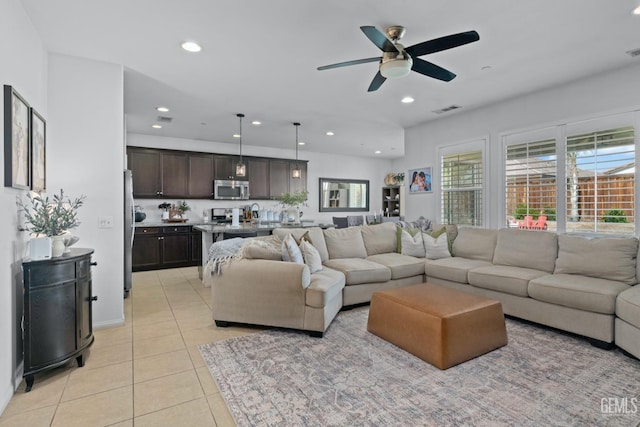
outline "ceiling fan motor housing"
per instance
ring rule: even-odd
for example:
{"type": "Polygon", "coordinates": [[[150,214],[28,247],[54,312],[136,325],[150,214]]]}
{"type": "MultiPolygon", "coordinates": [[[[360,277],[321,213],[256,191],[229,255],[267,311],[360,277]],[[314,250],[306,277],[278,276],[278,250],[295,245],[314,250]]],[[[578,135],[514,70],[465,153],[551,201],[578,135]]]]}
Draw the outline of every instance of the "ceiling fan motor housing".
{"type": "Polygon", "coordinates": [[[379,69],[383,77],[390,79],[401,78],[407,76],[410,72],[413,65],[413,60],[411,56],[404,51],[404,46],[399,43],[394,43],[399,52],[383,52],[383,54],[379,69]]]}

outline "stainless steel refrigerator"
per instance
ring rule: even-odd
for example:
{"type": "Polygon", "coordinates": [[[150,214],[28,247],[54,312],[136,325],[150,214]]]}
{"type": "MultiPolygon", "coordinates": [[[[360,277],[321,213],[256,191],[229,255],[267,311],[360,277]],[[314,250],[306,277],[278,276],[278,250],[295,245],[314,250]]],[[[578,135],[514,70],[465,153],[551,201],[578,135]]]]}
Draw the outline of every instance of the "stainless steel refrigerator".
{"type": "Polygon", "coordinates": [[[127,298],[132,285],[132,248],[133,244],[135,223],[134,218],[134,210],[133,187],[132,174],[131,170],[124,170],[124,222],[124,298],[127,298]]]}

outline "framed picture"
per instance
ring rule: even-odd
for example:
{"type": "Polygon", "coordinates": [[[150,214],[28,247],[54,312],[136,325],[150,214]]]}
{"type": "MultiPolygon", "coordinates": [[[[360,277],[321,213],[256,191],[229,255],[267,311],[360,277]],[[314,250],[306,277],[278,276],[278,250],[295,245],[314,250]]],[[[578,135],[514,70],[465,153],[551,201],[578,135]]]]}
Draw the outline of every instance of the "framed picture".
{"type": "Polygon", "coordinates": [[[10,187],[28,190],[30,187],[30,180],[31,176],[30,167],[30,146],[29,142],[30,128],[30,106],[10,85],[4,85],[4,136],[5,142],[4,151],[5,187],[10,187]]]}
{"type": "Polygon", "coordinates": [[[423,167],[425,168],[410,169],[408,173],[409,183],[409,194],[421,194],[432,191],[432,167],[423,167]]]}
{"type": "Polygon", "coordinates": [[[46,189],[46,121],[35,109],[31,108],[31,190],[41,192],[46,189]]]}

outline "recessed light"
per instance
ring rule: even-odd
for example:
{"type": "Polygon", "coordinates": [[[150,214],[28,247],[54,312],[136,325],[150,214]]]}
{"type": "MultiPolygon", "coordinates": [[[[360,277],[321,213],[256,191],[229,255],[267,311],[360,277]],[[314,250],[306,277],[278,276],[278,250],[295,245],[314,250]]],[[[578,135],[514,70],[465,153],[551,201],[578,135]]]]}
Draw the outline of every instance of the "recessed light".
{"type": "Polygon", "coordinates": [[[640,6],[636,7],[633,11],[633,14],[636,15],[640,15],[640,6]]]}
{"type": "Polygon", "coordinates": [[[238,134],[233,134],[233,138],[239,138],[242,137],[238,134]]]}
{"type": "Polygon", "coordinates": [[[168,112],[170,111],[169,108],[163,106],[160,106],[156,107],[156,110],[160,112],[168,112]]]}
{"type": "Polygon", "coordinates": [[[301,141],[300,142],[299,140],[298,145],[303,146],[301,145],[305,145],[305,142],[301,141]]]}
{"type": "Polygon", "coordinates": [[[251,122],[252,125],[256,125],[257,126],[263,124],[259,121],[256,120],[251,122]]]}
{"type": "Polygon", "coordinates": [[[376,154],[381,154],[381,151],[380,150],[376,150],[375,153],[376,154]]]}
{"type": "Polygon", "coordinates": [[[405,96],[407,97],[402,98],[401,102],[404,103],[412,103],[416,100],[415,99],[409,96],[405,96]]]}
{"type": "Polygon", "coordinates": [[[155,124],[150,127],[157,129],[161,129],[162,127],[162,126],[158,124],[155,124]]]}
{"type": "Polygon", "coordinates": [[[202,49],[200,45],[194,42],[190,41],[186,41],[181,44],[181,47],[185,50],[193,53],[200,52],[202,49]]]}
{"type": "Polygon", "coordinates": [[[481,67],[481,71],[486,71],[492,69],[492,67],[488,65],[483,66],[481,67]]]}
{"type": "Polygon", "coordinates": [[[328,136],[333,136],[334,134],[335,133],[331,131],[327,131],[326,134],[328,136]]]}

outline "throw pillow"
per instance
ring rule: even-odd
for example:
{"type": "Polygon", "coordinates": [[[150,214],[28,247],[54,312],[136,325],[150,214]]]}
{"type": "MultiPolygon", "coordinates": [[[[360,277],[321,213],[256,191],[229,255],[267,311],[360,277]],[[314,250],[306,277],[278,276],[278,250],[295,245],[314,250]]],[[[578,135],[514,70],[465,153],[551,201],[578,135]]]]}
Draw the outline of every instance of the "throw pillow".
{"type": "Polygon", "coordinates": [[[294,235],[293,237],[298,245],[304,240],[308,241],[309,243],[313,244],[313,242],[310,237],[309,232],[310,231],[306,231],[305,233],[300,236],[300,238],[296,238],[294,235]]]}
{"type": "Polygon", "coordinates": [[[445,228],[433,233],[423,232],[422,235],[424,241],[426,256],[426,258],[434,260],[436,259],[447,258],[451,257],[451,254],[449,250],[448,238],[445,228]]]}
{"type": "Polygon", "coordinates": [[[398,228],[399,240],[398,238],[399,253],[416,257],[423,258],[425,257],[425,248],[422,236],[419,229],[410,229],[398,228]]]}
{"type": "Polygon", "coordinates": [[[283,261],[299,263],[300,264],[304,264],[304,260],[301,252],[299,248],[291,234],[288,234],[285,238],[282,243],[281,249],[282,257],[283,261]]]}
{"type": "Polygon", "coordinates": [[[279,239],[276,238],[272,240],[263,240],[253,239],[243,247],[243,258],[254,259],[282,260],[281,244],[279,239]]]}
{"type": "Polygon", "coordinates": [[[408,234],[412,237],[419,233],[421,229],[415,228],[408,228],[397,226],[396,229],[397,245],[397,249],[395,250],[399,253],[402,253],[402,240],[403,232],[408,234]]]}
{"type": "Polygon", "coordinates": [[[299,247],[302,253],[305,264],[309,267],[310,273],[314,273],[323,269],[322,262],[320,255],[318,251],[312,244],[305,240],[301,240],[299,247]]]}

